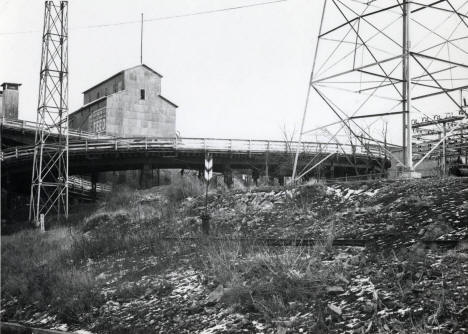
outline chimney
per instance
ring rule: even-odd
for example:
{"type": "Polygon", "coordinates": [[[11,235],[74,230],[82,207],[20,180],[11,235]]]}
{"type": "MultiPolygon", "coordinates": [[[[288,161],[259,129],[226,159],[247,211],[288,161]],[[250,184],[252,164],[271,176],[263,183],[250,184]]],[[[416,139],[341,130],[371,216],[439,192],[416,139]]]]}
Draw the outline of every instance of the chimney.
{"type": "Polygon", "coordinates": [[[12,119],[17,120],[18,118],[19,93],[19,87],[22,84],[14,83],[10,83],[6,82],[1,84],[2,90],[0,97],[0,116],[8,119],[12,119]]]}

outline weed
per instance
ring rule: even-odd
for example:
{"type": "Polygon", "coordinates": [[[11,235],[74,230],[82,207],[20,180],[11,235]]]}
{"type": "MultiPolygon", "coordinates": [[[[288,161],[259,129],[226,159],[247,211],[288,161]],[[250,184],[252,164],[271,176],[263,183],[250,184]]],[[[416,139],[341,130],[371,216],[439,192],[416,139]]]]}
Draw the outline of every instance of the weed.
{"type": "Polygon", "coordinates": [[[204,184],[201,180],[194,176],[187,176],[182,178],[174,178],[170,186],[166,190],[166,195],[168,199],[169,203],[177,203],[188,197],[195,197],[203,194],[205,190],[204,184]]]}
{"type": "Polygon", "coordinates": [[[73,241],[69,231],[65,228],[60,228],[55,230],[51,230],[44,234],[40,234],[35,230],[23,231],[13,235],[2,238],[2,293],[10,298],[17,299],[21,306],[33,304],[39,308],[52,310],[62,320],[73,323],[78,321],[81,315],[89,311],[95,305],[99,304],[100,300],[94,294],[96,284],[90,273],[73,266],[65,255],[71,248],[73,241]]]}
{"type": "Polygon", "coordinates": [[[231,241],[219,241],[217,242],[209,242],[202,251],[202,262],[206,275],[211,277],[218,283],[226,287],[222,298],[225,303],[239,305],[256,310],[268,318],[273,318],[290,314],[293,310],[294,302],[317,301],[324,292],[327,285],[331,284],[343,269],[339,264],[326,264],[321,260],[326,249],[321,245],[312,248],[298,247],[269,248],[231,241]]]}

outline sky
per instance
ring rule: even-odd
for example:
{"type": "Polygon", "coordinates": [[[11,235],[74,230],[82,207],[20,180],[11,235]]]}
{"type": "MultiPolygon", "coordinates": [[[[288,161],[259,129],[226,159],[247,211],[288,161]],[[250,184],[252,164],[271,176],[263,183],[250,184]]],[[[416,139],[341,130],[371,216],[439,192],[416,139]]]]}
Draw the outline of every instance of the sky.
{"type": "MultiPolygon", "coordinates": [[[[82,106],[82,92],[123,69],[135,66],[140,63],[140,14],[144,14],[143,62],[163,75],[162,95],[178,105],[176,128],[182,137],[240,138],[245,139],[282,139],[298,134],[305,103],[321,19],[323,1],[314,0],[69,0],[69,97],[70,113],[82,106]],[[183,15],[207,11],[211,13],[188,16],[183,15]],[[240,9],[216,11],[233,7],[245,7],[240,9]]],[[[21,82],[19,118],[35,121],[38,90],[44,4],[43,0],[0,0],[0,82],[21,82]]],[[[315,78],[324,78],[328,75],[373,62],[373,58],[363,45],[355,46],[355,28],[380,60],[401,53],[402,24],[400,8],[395,9],[346,25],[321,39],[318,49],[315,78]],[[386,35],[376,35],[376,26],[384,31],[386,35]],[[338,41],[344,41],[338,52],[334,52],[338,41]]],[[[336,80],[325,80],[314,86],[318,91],[312,90],[304,131],[338,121],[324,99],[349,116],[401,111],[397,87],[387,84],[368,100],[381,79],[355,72],[336,80]]],[[[412,50],[465,63],[468,56],[468,27],[464,26],[457,15],[449,13],[448,3],[442,3],[446,11],[434,10],[420,11],[411,16],[411,30],[412,50]]],[[[401,114],[386,117],[359,119],[359,125],[351,125],[356,134],[369,133],[373,138],[383,139],[384,129],[388,129],[388,141],[400,145],[402,136],[401,114]]],[[[457,112],[448,96],[438,95],[433,98],[423,99],[413,103],[414,118],[457,112]]],[[[344,15],[352,17],[362,10],[369,11],[396,4],[394,0],[369,1],[369,8],[354,0],[341,0],[344,15]]],[[[413,96],[422,95],[436,91],[430,78],[421,76],[425,71],[411,58],[411,74],[421,80],[411,90],[413,96]]],[[[467,70],[455,69],[438,73],[436,77],[448,89],[468,83],[467,70]]],[[[329,0],[322,32],[346,21],[329,0]]],[[[378,73],[384,69],[398,80],[402,74],[400,59],[366,69],[378,73]]],[[[433,71],[442,70],[447,64],[419,58],[420,63],[433,71]]],[[[452,0],[452,4],[463,14],[468,15],[468,0],[452,0]]],[[[347,140],[343,125],[333,125],[325,135],[329,137],[341,129],[340,141],[347,140]]],[[[319,132],[311,132],[304,140],[314,140],[319,132]]],[[[453,98],[458,99],[459,91],[453,91],[453,98]]]]}
{"type": "MultiPolygon", "coordinates": [[[[162,94],[178,105],[176,126],[182,137],[201,137],[269,139],[283,139],[285,127],[287,133],[292,134],[302,113],[311,67],[322,1],[288,0],[271,4],[215,13],[148,22],[144,23],[143,62],[163,75],[162,94]]],[[[82,92],[88,88],[119,71],[140,64],[140,16],[143,12],[145,20],[156,18],[252,4],[265,1],[259,0],[148,0],[119,1],[112,0],[70,0],[69,5],[69,101],[70,113],[82,105],[82,92]],[[91,25],[136,21],[130,24],[97,28],[85,28],[91,25]]],[[[41,48],[41,35],[44,2],[40,0],[0,0],[0,81],[21,82],[19,115],[20,119],[35,120],[36,115],[41,48]]]]}

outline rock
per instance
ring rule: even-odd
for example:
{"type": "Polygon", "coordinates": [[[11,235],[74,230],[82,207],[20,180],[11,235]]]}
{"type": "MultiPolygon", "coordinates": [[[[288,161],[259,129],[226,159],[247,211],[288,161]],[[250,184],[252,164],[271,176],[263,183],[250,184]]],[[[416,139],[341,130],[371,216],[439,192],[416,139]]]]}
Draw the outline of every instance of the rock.
{"type": "Polygon", "coordinates": [[[217,286],[217,288],[210,293],[205,300],[206,304],[211,304],[220,302],[227,292],[231,291],[231,288],[224,288],[222,284],[221,284],[217,286]]]}
{"type": "Polygon", "coordinates": [[[446,223],[442,222],[435,222],[427,226],[427,227],[425,232],[423,236],[423,240],[434,240],[438,238],[443,235],[453,231],[452,227],[446,223]]]}
{"type": "Polygon", "coordinates": [[[261,204],[261,210],[266,211],[271,211],[269,210],[273,209],[274,205],[271,201],[267,200],[265,201],[261,204]]]}
{"type": "Polygon", "coordinates": [[[280,326],[278,326],[276,332],[278,334],[286,334],[287,332],[287,328],[280,326]]]}
{"type": "Polygon", "coordinates": [[[335,305],[336,304],[329,303],[328,306],[329,309],[336,314],[340,316],[341,316],[342,312],[341,308],[340,307],[335,305]]]}
{"type": "Polygon", "coordinates": [[[327,293],[332,294],[339,294],[344,292],[344,289],[340,286],[327,286],[326,289],[327,293]]]}

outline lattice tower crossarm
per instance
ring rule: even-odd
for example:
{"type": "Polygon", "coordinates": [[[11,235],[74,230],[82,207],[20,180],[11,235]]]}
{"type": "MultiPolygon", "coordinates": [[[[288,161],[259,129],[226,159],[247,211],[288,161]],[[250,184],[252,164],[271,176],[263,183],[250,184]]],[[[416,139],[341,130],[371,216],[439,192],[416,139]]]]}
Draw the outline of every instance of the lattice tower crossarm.
{"type": "Polygon", "coordinates": [[[68,75],[68,1],[61,1],[57,4],[52,1],[45,1],[44,24],[42,38],[42,47],[38,101],[37,118],[38,127],[36,128],[29,215],[29,220],[38,226],[42,218],[52,213],[56,213],[59,219],[63,216],[68,219],[68,75]],[[50,133],[58,133],[58,136],[51,136],[50,133]]]}

